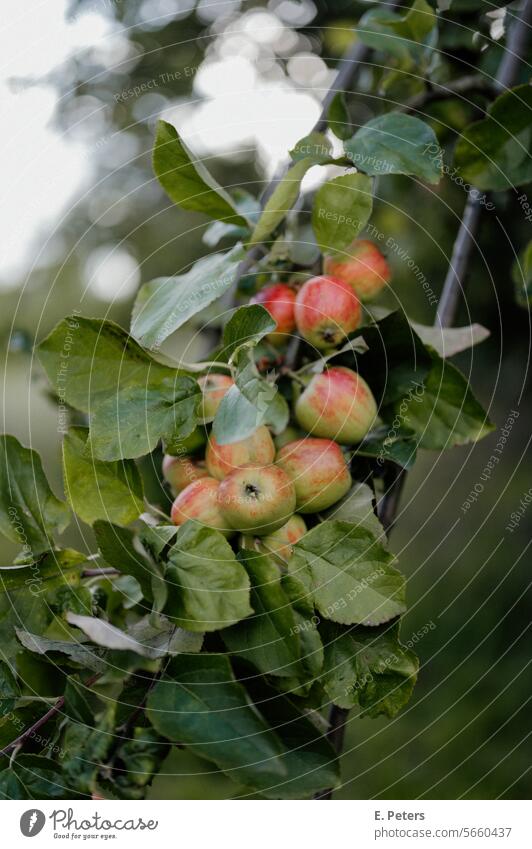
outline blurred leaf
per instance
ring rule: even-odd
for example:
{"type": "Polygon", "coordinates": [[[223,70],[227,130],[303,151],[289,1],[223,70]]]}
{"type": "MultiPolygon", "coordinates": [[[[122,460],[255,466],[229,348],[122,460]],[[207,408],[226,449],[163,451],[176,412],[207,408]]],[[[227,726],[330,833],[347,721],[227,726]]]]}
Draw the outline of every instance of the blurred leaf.
{"type": "Polygon", "coordinates": [[[459,170],[462,178],[481,190],[503,190],[528,183],[532,178],[532,88],[528,83],[506,92],[498,97],[489,108],[487,118],[469,125],[460,135],[455,150],[454,163],[459,170]]]}
{"type": "Polygon", "coordinates": [[[274,718],[275,725],[271,728],[256,706],[251,704],[243,686],[234,679],[228,658],[219,655],[204,654],[175,659],[169,666],[167,675],[155,685],[148,698],[148,713],[150,720],[158,732],[169,739],[183,743],[199,755],[212,761],[224,772],[235,780],[257,790],[267,798],[306,798],[323,789],[336,786],[339,780],[337,759],[331,746],[309,722],[292,707],[284,708],[286,701],[282,698],[270,697],[269,712],[277,709],[282,715],[274,718]]]}
{"type": "Polygon", "coordinates": [[[294,548],[296,554],[289,564],[290,570],[297,575],[300,569],[308,572],[315,605],[325,618],[344,624],[380,625],[405,611],[405,581],[400,572],[391,565],[394,558],[370,531],[345,521],[327,520],[309,530],[294,548]]]}
{"type": "Polygon", "coordinates": [[[285,677],[293,676],[297,678],[305,677],[301,662],[301,650],[300,641],[296,628],[296,620],[289,600],[281,584],[281,576],[279,568],[269,557],[251,551],[241,553],[241,559],[249,576],[251,584],[251,604],[254,614],[236,625],[223,631],[222,637],[229,651],[249,661],[263,674],[285,677]]]}
{"type": "MultiPolygon", "coordinates": [[[[72,723],[67,726],[63,739],[63,748],[67,756],[62,763],[63,771],[63,783],[68,782],[72,788],[76,788],[80,792],[90,796],[96,791],[98,774],[101,766],[105,764],[107,756],[114,744],[115,736],[114,732],[115,716],[117,707],[116,702],[107,699],[105,712],[99,717],[95,728],[90,729],[83,725],[76,723],[72,723]]],[[[73,794],[71,789],[68,794],[73,794]]]]}
{"type": "Polygon", "coordinates": [[[130,460],[107,463],[96,460],[90,453],[90,446],[87,445],[88,429],[77,427],[70,429],[63,439],[63,470],[66,495],[73,510],[82,519],[89,524],[101,519],[126,525],[135,520],[144,510],[142,481],[135,463],[130,460]]]}
{"type": "Polygon", "coordinates": [[[178,529],[177,538],[169,553],[169,564],[165,574],[169,595],[166,612],[175,624],[190,631],[211,631],[230,626],[252,613],[249,600],[249,579],[243,566],[238,562],[230,545],[220,532],[188,521],[178,529]]]}
{"type": "Polygon", "coordinates": [[[413,175],[437,185],[442,175],[442,169],[440,160],[428,155],[428,151],[433,151],[439,146],[433,130],[429,125],[415,117],[396,112],[389,112],[370,121],[360,128],[350,140],[345,143],[346,154],[356,167],[369,175],[392,174],[413,175]]]}
{"type": "Polygon", "coordinates": [[[398,625],[375,628],[358,627],[347,629],[327,624],[323,631],[325,650],[324,673],[321,680],[326,692],[335,705],[348,709],[359,703],[364,715],[375,717],[382,715],[392,718],[410,699],[416,681],[419,664],[415,654],[400,644],[398,625]]]}
{"type": "Polygon", "coordinates": [[[158,278],[142,286],[138,292],[132,312],[131,333],[143,346],[157,350],[168,337],[191,318],[219,298],[233,285],[239,262],[243,257],[241,246],[237,245],[227,253],[215,253],[201,258],[184,274],[171,277],[158,278]]]}
{"type": "Polygon", "coordinates": [[[185,209],[201,212],[213,218],[223,220],[230,218],[234,224],[245,227],[249,224],[246,219],[238,213],[236,207],[231,198],[222,187],[218,185],[199,159],[194,158],[173,126],[161,119],[157,124],[156,138],[153,154],[153,165],[155,173],[161,185],[172,201],[185,209]]]}
{"type": "Polygon", "coordinates": [[[325,252],[341,251],[351,243],[367,224],[372,211],[372,181],[368,176],[358,173],[348,173],[331,180],[321,186],[314,197],[312,216],[312,225],[318,243],[325,252]]]}
{"type": "Polygon", "coordinates": [[[419,390],[395,403],[390,410],[382,411],[382,415],[389,421],[396,416],[400,417],[405,426],[414,430],[418,437],[420,447],[435,450],[447,449],[460,445],[476,442],[493,431],[494,427],[484,410],[473,395],[464,376],[449,362],[439,358],[437,354],[432,353],[432,367],[419,390]]]}
{"type": "Polygon", "coordinates": [[[300,139],[289,153],[290,157],[293,162],[297,162],[309,158],[313,160],[314,164],[323,164],[329,161],[331,157],[332,145],[329,139],[323,133],[317,132],[311,132],[310,134],[300,139]]]}
{"type": "Polygon", "coordinates": [[[286,174],[277,184],[273,192],[268,200],[251,236],[250,244],[254,245],[265,241],[282,221],[293,206],[299,196],[301,181],[310,167],[316,164],[312,157],[306,157],[299,160],[288,170],[286,174]]]}
{"type": "Polygon", "coordinates": [[[54,547],[53,534],[63,532],[70,521],[70,512],[68,506],[54,495],[45,476],[39,454],[31,449],[23,447],[14,436],[2,435],[0,439],[0,532],[10,540],[22,546],[24,559],[30,560],[54,547]]]}
{"type": "Polygon", "coordinates": [[[256,407],[244,396],[239,387],[235,385],[230,388],[223,397],[214,419],[213,426],[213,434],[220,445],[231,444],[247,438],[256,430],[259,415],[256,407]]]}
{"type": "Polygon", "coordinates": [[[169,653],[174,654],[181,652],[191,652],[200,650],[202,642],[202,635],[189,632],[177,628],[165,619],[159,621],[160,628],[149,624],[146,618],[135,624],[125,631],[100,618],[79,615],[72,613],[67,613],[67,621],[81,630],[95,644],[110,649],[124,651],[131,651],[143,657],[151,659],[158,659],[169,653]]]}
{"type": "Polygon", "coordinates": [[[515,286],[515,294],[518,305],[526,309],[529,308],[532,302],[532,239],[528,244],[518,260],[515,261],[512,270],[512,276],[515,286]]]}
{"type": "Polygon", "coordinates": [[[352,135],[352,128],[348,112],[346,106],[343,92],[339,91],[335,95],[328,110],[327,121],[329,128],[339,140],[349,139],[352,135]]]}
{"type": "Polygon", "coordinates": [[[425,42],[436,26],[436,15],[431,6],[424,0],[415,0],[406,12],[393,12],[382,6],[378,6],[369,10],[360,18],[356,31],[361,42],[374,49],[390,53],[403,60],[419,60],[422,56],[425,42]]]}
{"type": "Polygon", "coordinates": [[[412,327],[425,345],[430,345],[442,357],[450,357],[482,342],[489,337],[490,331],[481,325],[476,323],[468,326],[448,328],[425,326],[411,321],[412,327]]]}

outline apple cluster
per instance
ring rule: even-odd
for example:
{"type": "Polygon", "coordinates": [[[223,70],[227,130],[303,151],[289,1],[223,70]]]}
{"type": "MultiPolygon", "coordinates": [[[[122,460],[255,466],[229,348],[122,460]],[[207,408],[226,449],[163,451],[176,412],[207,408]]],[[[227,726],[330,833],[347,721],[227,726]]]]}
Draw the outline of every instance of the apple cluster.
{"type": "MultiPolygon", "coordinates": [[[[293,411],[295,423],[274,439],[266,425],[259,426],[248,439],[221,445],[208,429],[225,394],[234,383],[228,375],[211,372],[198,380],[202,393],[199,426],[182,445],[179,455],[164,455],[162,471],[175,496],[171,511],[172,522],[178,526],[191,519],[220,531],[227,537],[240,532],[240,547],[251,548],[258,539],[260,547],[286,560],[291,555],[291,548],[308,530],[303,516],[324,511],[344,497],[351,488],[351,474],[343,448],[361,442],[377,417],[377,406],[371,390],[362,377],[350,368],[334,366],[313,375],[295,402],[293,411]]],[[[335,349],[361,322],[361,301],[373,297],[389,282],[390,272],[385,259],[371,242],[359,240],[352,244],[347,258],[325,257],[324,274],[307,280],[296,293],[288,284],[276,283],[262,288],[251,301],[263,305],[277,322],[276,330],[267,337],[270,344],[279,345],[296,331],[312,346],[321,351],[335,349]]]]}

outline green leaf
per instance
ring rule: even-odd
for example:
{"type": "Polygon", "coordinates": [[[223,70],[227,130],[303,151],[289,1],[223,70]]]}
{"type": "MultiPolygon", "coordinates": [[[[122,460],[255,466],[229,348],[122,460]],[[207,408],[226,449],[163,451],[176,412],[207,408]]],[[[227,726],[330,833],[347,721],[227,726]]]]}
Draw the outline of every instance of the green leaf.
{"type": "Polygon", "coordinates": [[[436,16],[431,6],[424,0],[414,0],[410,8],[404,13],[390,11],[382,6],[371,9],[362,16],[356,29],[359,40],[367,46],[380,51],[388,52],[406,62],[419,61],[423,56],[425,46],[434,30],[436,23],[436,16]]]}
{"type": "Polygon", "coordinates": [[[200,654],[176,659],[170,664],[167,676],[157,683],[149,695],[147,706],[149,719],[158,732],[169,739],[184,744],[200,756],[212,761],[234,780],[258,791],[267,798],[308,798],[320,790],[337,785],[339,779],[337,762],[333,749],[317,730],[295,710],[283,697],[275,696],[260,700],[260,706],[251,704],[244,687],[234,679],[228,659],[221,655],[200,654]],[[274,721],[272,728],[260,712],[264,706],[274,721]]]}
{"type": "Polygon", "coordinates": [[[213,426],[213,432],[218,444],[231,444],[247,438],[257,429],[257,421],[260,417],[257,408],[245,398],[238,386],[234,385],[223,397],[214,419],[213,426]]]}
{"type": "Polygon", "coordinates": [[[236,309],[224,328],[222,349],[224,361],[229,361],[236,351],[243,345],[252,346],[256,344],[269,333],[276,329],[277,323],[263,306],[256,304],[250,304],[236,309]]]}
{"type": "Polygon", "coordinates": [[[0,795],[10,799],[28,799],[35,800],[80,798],[77,793],[73,792],[65,783],[60,767],[49,758],[42,756],[23,754],[19,754],[10,766],[0,772],[0,795]]]}
{"type": "Polygon", "coordinates": [[[132,312],[131,333],[144,347],[158,350],[163,342],[167,338],[196,314],[203,310],[229,290],[234,283],[239,262],[242,258],[242,247],[238,245],[228,252],[211,254],[198,260],[185,274],[169,277],[161,277],[143,285],[138,292],[132,312]]]}
{"type": "Polygon", "coordinates": [[[233,201],[223,188],[219,186],[200,161],[194,158],[173,126],[161,119],[157,124],[156,136],[153,154],[153,163],[154,171],[161,185],[172,201],[185,209],[201,212],[213,218],[224,220],[230,217],[231,223],[246,227],[249,222],[239,214],[233,201]]]}
{"type": "Polygon", "coordinates": [[[166,376],[159,375],[152,384],[123,386],[114,396],[100,402],[94,411],[91,419],[90,444],[97,458],[108,462],[125,458],[137,458],[152,452],[161,438],[171,442],[189,436],[197,422],[196,411],[201,394],[196,380],[170,371],[166,376]]]}
{"type": "Polygon", "coordinates": [[[512,276],[515,286],[515,294],[518,305],[528,310],[532,302],[532,241],[530,241],[523,252],[519,259],[515,261],[512,270],[512,276]]]}
{"type": "Polygon", "coordinates": [[[83,724],[69,724],[63,737],[62,746],[67,755],[62,765],[64,778],[81,793],[91,796],[97,790],[97,781],[100,765],[104,764],[115,740],[115,717],[117,706],[116,701],[106,700],[107,707],[103,715],[98,718],[97,727],[89,729],[83,724]]]}
{"type": "Polygon", "coordinates": [[[297,162],[309,158],[313,160],[314,164],[324,164],[331,160],[332,145],[329,139],[323,133],[317,132],[311,132],[310,134],[300,139],[289,153],[290,157],[293,162],[297,162]]]}
{"type": "Polygon", "coordinates": [[[255,614],[221,633],[228,650],[233,653],[249,661],[263,674],[269,674],[282,677],[305,677],[301,664],[301,650],[300,641],[296,629],[296,620],[288,597],[281,583],[281,575],[278,566],[268,557],[251,551],[247,552],[242,551],[240,556],[251,581],[251,605],[255,614]]]}
{"type": "Polygon", "coordinates": [[[217,531],[189,521],[179,528],[175,542],[169,553],[169,564],[165,575],[169,593],[169,600],[165,611],[175,624],[190,631],[211,631],[230,626],[252,613],[249,600],[249,581],[246,571],[237,560],[231,547],[222,534],[217,531]]]}
{"type": "Polygon", "coordinates": [[[487,117],[466,127],[462,132],[456,146],[454,158],[454,163],[459,170],[460,177],[482,191],[493,190],[503,190],[528,183],[532,178],[532,86],[524,84],[502,94],[490,105],[487,117]]]}
{"type": "Polygon", "coordinates": [[[81,630],[94,643],[105,648],[122,651],[130,651],[149,659],[158,659],[169,653],[173,655],[182,652],[200,651],[202,642],[202,635],[184,631],[173,626],[168,620],[164,619],[159,623],[163,627],[156,627],[150,624],[147,617],[131,626],[125,631],[100,618],[67,613],[67,621],[81,630]]]}
{"type": "Polygon", "coordinates": [[[405,426],[415,431],[418,437],[420,447],[435,450],[447,449],[477,441],[492,432],[494,428],[485,411],[473,395],[464,376],[448,361],[440,359],[437,354],[433,353],[431,370],[419,390],[403,398],[401,402],[396,402],[390,410],[381,411],[389,422],[397,416],[405,426]]]}
{"type": "Polygon", "coordinates": [[[341,251],[347,247],[366,226],[372,211],[372,181],[368,176],[358,173],[348,173],[331,180],[322,185],[315,195],[312,214],[312,225],[318,243],[323,250],[328,252],[341,251]]]}
{"type": "Polygon", "coordinates": [[[414,653],[403,646],[399,640],[399,626],[395,625],[378,628],[357,627],[348,629],[327,625],[323,630],[325,649],[324,673],[321,680],[325,690],[334,704],[347,709],[354,707],[358,703],[364,715],[375,717],[382,715],[392,718],[410,699],[417,678],[418,661],[414,653]]]}
{"type": "Polygon", "coordinates": [[[20,689],[16,679],[10,667],[7,663],[0,661],[0,721],[15,708],[16,701],[20,694],[20,689]]]}
{"type": "MultiPolygon", "coordinates": [[[[78,641],[74,642],[52,639],[16,628],[16,635],[24,648],[39,655],[46,655],[50,653],[67,655],[69,659],[75,663],[99,673],[106,672],[107,664],[103,658],[101,652],[89,646],[84,645],[78,641]]],[[[55,658],[57,663],[65,664],[64,658],[55,658]]]]}
{"type": "Polygon", "coordinates": [[[479,324],[475,323],[468,326],[447,328],[422,325],[411,321],[411,325],[424,344],[432,347],[442,357],[451,357],[460,352],[479,344],[489,337],[490,333],[486,328],[479,324]]]}
{"type": "Polygon", "coordinates": [[[200,395],[199,387],[194,379],[158,362],[145,351],[120,326],[108,321],[75,317],[61,322],[39,346],[38,353],[47,375],[59,394],[60,400],[91,414],[91,444],[98,459],[106,461],[137,457],[151,452],[161,437],[170,441],[188,436],[196,426],[195,411],[200,395]]]}
{"type": "Polygon", "coordinates": [[[442,168],[440,160],[430,156],[427,151],[438,149],[438,143],[433,130],[429,125],[415,117],[396,112],[389,112],[370,121],[358,130],[352,138],[345,143],[346,154],[356,167],[369,175],[390,174],[402,174],[415,176],[434,184],[438,183],[442,175],[442,168]]]}
{"type": "Polygon", "coordinates": [[[0,532],[10,540],[21,545],[23,559],[32,560],[42,553],[54,547],[53,534],[63,532],[69,523],[70,512],[66,504],[58,499],[51,490],[43,469],[39,453],[25,447],[13,436],[3,434],[0,438],[0,532]]]}
{"type": "Polygon", "coordinates": [[[305,157],[294,164],[278,184],[268,200],[251,236],[250,245],[258,244],[266,240],[282,221],[293,206],[299,195],[301,182],[307,171],[316,163],[312,157],[305,157]]]}
{"type": "Polygon", "coordinates": [[[405,580],[399,571],[392,566],[393,557],[369,530],[344,521],[326,520],[313,528],[295,545],[295,558],[291,559],[289,566],[294,575],[307,569],[314,602],[320,613],[327,619],[344,624],[378,625],[386,622],[405,611],[405,580]]]}
{"type": "Polygon", "coordinates": [[[269,425],[276,435],[281,433],[287,425],[290,415],[289,407],[285,399],[280,393],[275,383],[261,376],[256,366],[253,355],[253,351],[248,348],[241,348],[233,358],[236,369],[235,376],[236,385],[246,399],[255,407],[257,414],[255,428],[263,424],[269,425]]]}
{"type": "Polygon", "coordinates": [[[97,521],[94,525],[94,531],[99,550],[108,565],[115,568],[124,574],[134,576],[141,587],[144,597],[149,601],[154,601],[158,593],[161,604],[155,605],[160,611],[166,602],[166,589],[160,568],[150,559],[147,552],[131,530],[103,521],[97,521]]]}
{"type": "Polygon", "coordinates": [[[88,429],[77,427],[70,429],[63,439],[63,470],[66,495],[73,510],[82,519],[89,524],[101,519],[125,525],[135,520],[144,510],[142,479],[134,462],[129,460],[105,463],[95,459],[90,453],[90,445],[87,445],[88,429]]]}
{"type": "Polygon", "coordinates": [[[393,428],[389,426],[381,426],[369,432],[361,444],[357,446],[356,455],[376,458],[380,466],[386,461],[391,461],[406,469],[411,469],[416,460],[417,452],[417,439],[414,431],[401,425],[396,422],[393,428]]]}
{"type": "Polygon", "coordinates": [[[327,119],[328,126],[337,138],[344,140],[349,139],[352,135],[351,123],[346,106],[343,92],[339,91],[335,95],[328,110],[327,119]]]}
{"type": "Polygon", "coordinates": [[[351,489],[344,498],[331,507],[326,513],[326,518],[347,522],[365,528],[385,544],[384,530],[374,511],[375,496],[371,487],[361,481],[355,481],[351,489]]]}

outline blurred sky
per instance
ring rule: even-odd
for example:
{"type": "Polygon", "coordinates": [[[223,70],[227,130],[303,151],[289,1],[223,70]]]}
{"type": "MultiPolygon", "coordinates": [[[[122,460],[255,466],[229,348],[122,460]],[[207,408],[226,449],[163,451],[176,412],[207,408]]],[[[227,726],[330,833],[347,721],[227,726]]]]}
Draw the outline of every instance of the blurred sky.
{"type": "MultiPolygon", "coordinates": [[[[106,7],[111,0],[97,0],[67,19],[67,0],[2,0],[2,24],[0,30],[0,102],[5,121],[0,148],[1,219],[0,290],[17,287],[31,268],[54,260],[46,241],[83,188],[90,184],[95,154],[94,136],[99,124],[106,126],[101,104],[85,113],[66,135],[54,130],[53,119],[59,97],[49,76],[71,55],[86,50],[95,51],[108,68],[124,59],[128,45],[120,23],[113,20],[106,7]]],[[[266,174],[271,174],[288,149],[311,128],[319,114],[319,97],[329,85],[333,73],[320,57],[301,52],[290,58],[285,71],[275,61],[276,48],[294,35],[288,24],[295,5],[289,0],[277,1],[275,15],[261,8],[243,12],[233,30],[224,30],[217,40],[216,50],[194,75],[192,98],[172,104],[160,98],[161,115],[176,125],[196,153],[212,152],[232,156],[254,149],[266,174]]],[[[126,277],[130,284],[120,290],[120,297],[129,297],[140,282],[125,253],[107,267],[100,256],[94,256],[87,270],[95,294],[111,295],[119,278],[126,277]]],[[[176,3],[168,0],[144,0],[141,11],[145,27],[156,29],[169,13],[175,15],[176,3]]],[[[206,22],[220,12],[220,3],[201,3],[206,22]]],[[[307,13],[312,17],[312,0],[306,0],[307,13]]],[[[313,174],[307,175],[307,187],[313,184],[313,174]]],[[[55,240],[55,249],[61,252],[61,245],[55,240]]],[[[300,2],[298,15],[306,7],[300,2]]]]}

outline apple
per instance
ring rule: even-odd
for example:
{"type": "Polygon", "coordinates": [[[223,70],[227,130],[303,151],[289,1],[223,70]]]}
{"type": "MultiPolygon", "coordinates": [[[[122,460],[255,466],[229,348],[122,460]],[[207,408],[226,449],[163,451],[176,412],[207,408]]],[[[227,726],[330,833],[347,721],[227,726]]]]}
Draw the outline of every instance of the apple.
{"type": "Polygon", "coordinates": [[[232,533],[223,515],[218,502],[219,481],[210,477],[205,477],[191,483],[182,490],[174,501],[171,510],[171,517],[173,524],[179,526],[188,520],[193,519],[209,527],[219,530],[227,536],[232,533]]]}
{"type": "Polygon", "coordinates": [[[276,465],[246,464],[227,475],[218,486],[218,504],[227,524],[236,530],[258,536],[262,536],[272,533],[285,524],[294,512],[296,501],[295,488],[288,474],[276,465]]]}
{"type": "Polygon", "coordinates": [[[295,413],[298,423],[309,432],[316,436],[333,439],[343,444],[350,445],[361,441],[374,423],[377,415],[377,404],[369,387],[363,378],[351,369],[344,367],[332,367],[322,373],[314,376],[296,402],[295,413]]]}
{"type": "Polygon", "coordinates": [[[208,472],[204,461],[199,459],[186,456],[179,457],[171,455],[165,454],[163,458],[162,467],[162,472],[165,479],[170,485],[176,495],[180,492],[190,483],[201,478],[208,476],[208,472]]]}
{"type": "Polygon", "coordinates": [[[265,337],[274,345],[282,344],[288,341],[287,335],[292,334],[295,329],[295,323],[294,310],[296,297],[295,293],[287,284],[277,283],[262,288],[250,301],[251,304],[259,304],[266,308],[277,324],[276,330],[265,337]]]}
{"type": "Polygon", "coordinates": [[[251,436],[244,440],[220,446],[211,432],[206,452],[206,464],[210,475],[221,481],[228,473],[241,466],[251,463],[261,465],[267,465],[273,462],[275,455],[275,447],[267,426],[260,426],[251,436]]]}
{"type": "Polygon", "coordinates": [[[277,455],[276,464],[286,472],[293,481],[296,492],[296,511],[303,513],[312,513],[326,509],[342,498],[351,488],[351,475],[345,458],[338,444],[331,440],[310,437],[286,444],[277,455]]]}
{"type": "Polygon", "coordinates": [[[297,328],[305,340],[319,350],[332,349],[344,341],[346,336],[359,326],[361,319],[361,305],[352,288],[346,283],[332,276],[322,276],[312,278],[303,284],[296,297],[295,314],[297,328]]]}
{"type": "Polygon", "coordinates": [[[277,555],[283,560],[288,561],[293,553],[293,547],[298,541],[307,531],[307,527],[303,518],[299,514],[294,514],[287,523],[275,531],[262,538],[262,543],[263,547],[277,555]]]}
{"type": "Polygon", "coordinates": [[[374,243],[368,240],[360,239],[353,242],[345,251],[345,256],[327,256],[324,261],[324,272],[350,285],[360,300],[364,301],[373,299],[391,280],[391,269],[386,259],[374,243]]]}
{"type": "Polygon", "coordinates": [[[233,379],[228,375],[212,373],[198,377],[198,384],[202,391],[202,398],[199,415],[200,420],[204,423],[212,421],[217,411],[222,399],[228,390],[234,383],[233,379]]]}

